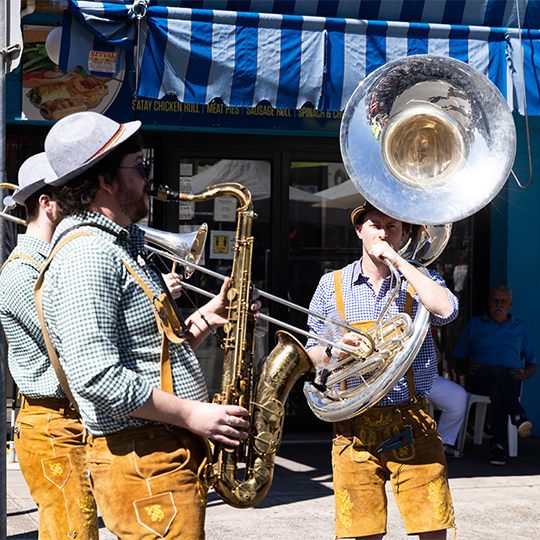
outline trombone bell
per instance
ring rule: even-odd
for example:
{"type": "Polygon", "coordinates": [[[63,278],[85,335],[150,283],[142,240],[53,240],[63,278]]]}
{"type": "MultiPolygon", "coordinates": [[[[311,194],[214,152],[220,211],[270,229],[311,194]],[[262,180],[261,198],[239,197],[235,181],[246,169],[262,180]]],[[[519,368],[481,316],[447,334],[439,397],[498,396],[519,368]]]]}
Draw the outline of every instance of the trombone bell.
{"type": "MultiPolygon", "coordinates": [[[[203,223],[198,230],[191,233],[179,234],[161,231],[144,226],[139,225],[140,229],[145,233],[145,241],[179,258],[198,264],[203,252],[208,230],[208,225],[203,223]]],[[[196,268],[185,265],[185,277],[189,278],[196,268]]]]}

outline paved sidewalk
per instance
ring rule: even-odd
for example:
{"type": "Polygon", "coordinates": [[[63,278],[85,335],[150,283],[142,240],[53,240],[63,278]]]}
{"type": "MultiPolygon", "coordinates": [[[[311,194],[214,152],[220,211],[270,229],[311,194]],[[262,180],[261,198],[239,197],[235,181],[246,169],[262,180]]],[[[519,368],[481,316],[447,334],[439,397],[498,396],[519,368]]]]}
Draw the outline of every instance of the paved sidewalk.
{"type": "MultiPolygon", "coordinates": [[[[330,433],[302,435],[287,434],[278,453],[274,480],[268,495],[258,507],[244,510],[235,509],[225,504],[212,491],[209,497],[206,532],[208,540],[234,540],[238,538],[260,540],[332,540],[334,512],[330,456],[330,433]]],[[[519,440],[519,457],[509,458],[506,467],[497,467],[489,465],[489,446],[487,438],[482,446],[474,446],[471,439],[467,440],[464,459],[449,458],[449,473],[458,530],[457,540],[530,540],[538,536],[540,517],[540,437],[519,440]]],[[[17,464],[8,465],[7,508],[8,512],[7,521],[8,538],[15,540],[37,540],[37,512],[17,464]]],[[[388,491],[390,503],[387,540],[405,540],[406,536],[392,493],[388,491]]],[[[100,540],[112,540],[116,538],[101,525],[100,540]]],[[[448,540],[452,540],[453,535],[448,533],[448,540]]]]}

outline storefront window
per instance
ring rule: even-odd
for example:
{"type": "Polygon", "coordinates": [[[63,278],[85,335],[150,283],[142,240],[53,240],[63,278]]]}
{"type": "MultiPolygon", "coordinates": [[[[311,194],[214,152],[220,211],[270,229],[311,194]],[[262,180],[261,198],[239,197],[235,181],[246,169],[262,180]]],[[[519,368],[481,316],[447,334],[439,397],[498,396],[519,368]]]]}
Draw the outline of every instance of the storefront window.
{"type": "MultiPolygon", "coordinates": [[[[200,194],[219,184],[228,183],[241,184],[249,190],[256,216],[252,222],[252,235],[255,240],[253,248],[251,271],[253,286],[265,290],[268,278],[271,228],[270,223],[271,163],[262,160],[196,159],[181,157],[178,164],[178,190],[183,193],[200,194]]],[[[235,251],[238,203],[235,198],[220,195],[204,201],[173,203],[178,205],[178,233],[185,234],[196,230],[205,222],[208,226],[208,233],[203,256],[199,264],[223,276],[231,276],[235,251]]],[[[224,332],[220,328],[215,335],[211,333],[205,342],[197,351],[197,356],[203,368],[211,396],[220,391],[223,360],[224,353],[219,344],[224,332]]],[[[187,282],[216,295],[219,291],[223,281],[196,270],[187,282]]],[[[257,326],[255,338],[255,361],[261,363],[268,350],[268,325],[261,321],[257,326]]],[[[179,302],[186,317],[195,309],[206,303],[210,299],[187,290],[179,302]]]]}
{"type": "MultiPolygon", "coordinates": [[[[360,257],[360,244],[350,220],[350,211],[363,202],[363,198],[350,181],[342,163],[292,162],[290,170],[289,233],[289,296],[292,301],[307,308],[320,278],[323,274],[341,268],[360,257]]],[[[307,316],[299,312],[290,314],[290,323],[305,328],[307,323],[307,316]]]]}

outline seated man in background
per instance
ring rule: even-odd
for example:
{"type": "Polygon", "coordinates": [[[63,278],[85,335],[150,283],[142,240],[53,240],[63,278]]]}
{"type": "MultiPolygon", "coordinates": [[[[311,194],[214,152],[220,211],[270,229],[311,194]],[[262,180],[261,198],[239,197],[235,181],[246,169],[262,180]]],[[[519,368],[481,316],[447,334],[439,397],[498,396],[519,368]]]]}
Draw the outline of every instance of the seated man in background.
{"type": "Polygon", "coordinates": [[[532,425],[519,401],[522,381],[532,376],[536,370],[536,361],[532,337],[524,321],[513,317],[508,313],[512,306],[512,292],[507,286],[495,285],[490,292],[488,304],[488,313],[482,316],[473,317],[466,326],[455,349],[454,354],[457,364],[468,376],[470,392],[491,397],[491,422],[492,438],[491,463],[495,465],[506,465],[506,455],[504,445],[507,434],[507,418],[509,414],[512,423],[516,426],[521,437],[529,436],[532,425]]]}

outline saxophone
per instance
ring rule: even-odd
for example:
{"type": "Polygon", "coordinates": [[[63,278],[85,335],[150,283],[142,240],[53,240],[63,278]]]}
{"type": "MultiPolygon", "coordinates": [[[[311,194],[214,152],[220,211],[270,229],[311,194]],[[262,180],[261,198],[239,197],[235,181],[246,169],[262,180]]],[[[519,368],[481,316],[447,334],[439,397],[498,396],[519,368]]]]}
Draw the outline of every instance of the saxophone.
{"type": "Polygon", "coordinates": [[[233,265],[227,297],[229,301],[228,312],[228,321],[224,327],[225,337],[223,347],[225,351],[221,390],[213,399],[213,403],[238,405],[248,409],[250,426],[247,439],[234,448],[215,442],[212,463],[207,466],[206,474],[208,481],[220,498],[233,507],[242,508],[252,507],[261,502],[270,488],[273,477],[274,459],[281,442],[285,414],[284,403],[293,385],[300,376],[314,369],[305,349],[291,334],[281,330],[276,333],[276,345],[267,358],[259,377],[255,374],[254,353],[256,320],[250,309],[252,285],[251,272],[253,243],[252,222],[257,216],[254,211],[249,190],[240,184],[229,183],[210,186],[206,192],[196,195],[181,194],[162,187],[155,197],[159,199],[198,202],[222,196],[235,197],[239,203],[233,265]],[[242,480],[238,479],[238,463],[245,463],[242,480]]]}

